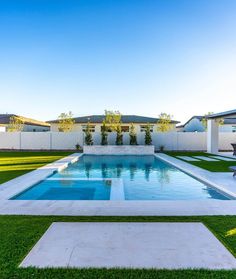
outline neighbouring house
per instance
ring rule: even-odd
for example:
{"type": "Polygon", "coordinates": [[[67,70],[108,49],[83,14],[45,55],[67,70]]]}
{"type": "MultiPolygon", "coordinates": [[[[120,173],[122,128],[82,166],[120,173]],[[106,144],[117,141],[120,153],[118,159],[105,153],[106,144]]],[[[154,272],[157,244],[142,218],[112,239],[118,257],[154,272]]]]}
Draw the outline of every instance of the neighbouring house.
{"type": "Polygon", "coordinates": [[[5,126],[1,126],[1,123],[0,126],[0,132],[6,132],[6,127],[5,126]]]}
{"type": "Polygon", "coordinates": [[[8,130],[9,125],[12,118],[16,118],[22,121],[22,132],[43,132],[50,131],[50,124],[45,122],[32,119],[17,115],[13,114],[0,114],[0,132],[7,132],[8,130]]]}
{"type": "MultiPolygon", "coordinates": [[[[129,132],[129,130],[132,123],[135,126],[136,132],[144,132],[147,125],[148,122],[151,128],[151,132],[156,132],[157,130],[158,124],[156,123],[160,120],[157,118],[147,117],[143,116],[131,115],[122,115],[121,118],[121,127],[123,132],[129,132]]],[[[90,116],[86,116],[78,117],[74,118],[75,124],[73,125],[73,129],[72,131],[78,132],[85,131],[88,121],[90,125],[91,132],[101,132],[101,128],[103,120],[105,119],[105,115],[88,115],[90,116]]],[[[47,121],[51,126],[51,131],[58,132],[59,130],[59,120],[53,120],[51,121],[47,121]]],[[[180,123],[178,121],[172,120],[171,122],[173,131],[176,131],[176,124],[180,123]]]]}
{"type": "MultiPolygon", "coordinates": [[[[207,130],[203,124],[203,122],[204,116],[194,116],[190,118],[185,124],[177,126],[177,131],[184,132],[203,132],[207,130]]],[[[236,118],[225,118],[223,121],[223,125],[222,123],[219,127],[219,131],[222,132],[236,132],[236,118]]]]}

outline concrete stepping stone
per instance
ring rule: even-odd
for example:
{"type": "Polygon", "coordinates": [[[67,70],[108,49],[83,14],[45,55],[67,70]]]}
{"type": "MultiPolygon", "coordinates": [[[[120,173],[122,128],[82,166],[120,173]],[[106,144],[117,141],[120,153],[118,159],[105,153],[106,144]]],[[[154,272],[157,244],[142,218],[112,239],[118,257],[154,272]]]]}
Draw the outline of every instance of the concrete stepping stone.
{"type": "Polygon", "coordinates": [[[232,161],[236,162],[236,159],[223,157],[221,156],[211,156],[209,157],[213,158],[224,161],[232,161]]]}
{"type": "Polygon", "coordinates": [[[85,268],[93,267],[100,268],[104,267],[107,268],[119,267],[124,268],[164,268],[171,269],[194,268],[217,269],[231,269],[236,268],[236,259],[210,231],[201,223],[170,223],[166,222],[146,223],[122,222],[77,222],[72,223],[66,222],[53,223],[32,249],[20,265],[22,267],[27,267],[31,266],[40,268],[53,267],[62,267],[66,268],[70,267],[85,268]]]}
{"type": "Polygon", "coordinates": [[[211,162],[215,161],[219,161],[219,160],[205,156],[193,156],[193,157],[204,161],[208,161],[210,162],[213,161],[211,162]]]}
{"type": "Polygon", "coordinates": [[[176,156],[177,158],[187,161],[200,161],[197,159],[192,157],[186,156],[176,156]]]}

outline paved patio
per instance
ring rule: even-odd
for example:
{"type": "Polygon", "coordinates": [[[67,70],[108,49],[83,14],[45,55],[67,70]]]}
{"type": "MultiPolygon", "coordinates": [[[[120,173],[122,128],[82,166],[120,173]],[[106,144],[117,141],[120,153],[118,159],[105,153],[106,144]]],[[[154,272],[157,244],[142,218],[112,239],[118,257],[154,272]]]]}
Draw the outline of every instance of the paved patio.
{"type": "Polygon", "coordinates": [[[81,268],[98,267],[113,268],[111,267],[136,268],[156,268],[160,269],[164,268],[171,269],[196,268],[219,269],[231,269],[236,268],[236,259],[202,223],[98,223],[63,223],[53,223],[50,227],[29,253],[20,265],[22,267],[27,267],[32,266],[41,268],[50,267],[76,267],[81,268]]]}

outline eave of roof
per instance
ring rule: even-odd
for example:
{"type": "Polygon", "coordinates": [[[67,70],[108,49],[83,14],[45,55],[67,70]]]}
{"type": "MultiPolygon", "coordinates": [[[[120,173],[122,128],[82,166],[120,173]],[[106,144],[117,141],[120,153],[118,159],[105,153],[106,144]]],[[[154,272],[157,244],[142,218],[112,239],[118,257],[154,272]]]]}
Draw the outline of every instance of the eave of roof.
{"type": "Polygon", "coordinates": [[[207,116],[206,118],[211,119],[221,118],[228,117],[232,117],[232,118],[236,117],[236,109],[228,111],[212,114],[207,116]]]}
{"type": "Polygon", "coordinates": [[[188,121],[180,126],[177,126],[177,128],[184,127],[193,119],[195,119],[195,118],[201,121],[204,116],[192,116],[188,121]]]}
{"type": "Polygon", "coordinates": [[[0,114],[0,123],[3,124],[9,124],[11,116],[12,117],[16,117],[21,120],[24,124],[29,125],[45,127],[50,127],[50,124],[42,121],[40,121],[33,119],[21,116],[20,116],[13,114],[0,114]]]}

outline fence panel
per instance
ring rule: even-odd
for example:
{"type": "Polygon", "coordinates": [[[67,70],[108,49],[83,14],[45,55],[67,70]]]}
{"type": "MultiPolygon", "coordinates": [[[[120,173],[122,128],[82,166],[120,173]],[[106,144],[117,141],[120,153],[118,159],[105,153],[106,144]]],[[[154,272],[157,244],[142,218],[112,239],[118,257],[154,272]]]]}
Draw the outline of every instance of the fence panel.
{"type": "Polygon", "coordinates": [[[40,150],[47,150],[51,149],[50,142],[51,133],[45,132],[37,132],[39,133],[33,132],[22,132],[21,134],[20,132],[21,140],[21,149],[40,150]]]}
{"type": "MultiPolygon", "coordinates": [[[[54,149],[58,150],[63,149],[69,149],[74,150],[77,143],[83,146],[84,142],[84,133],[80,132],[71,132],[67,133],[57,132],[0,132],[0,149],[14,149],[18,150],[21,149],[38,150],[43,149],[47,150],[54,149]]],[[[162,145],[165,150],[174,150],[205,151],[207,147],[207,133],[205,132],[200,133],[182,132],[170,132],[166,133],[152,133],[152,142],[156,150],[159,150],[162,145]]],[[[221,132],[219,135],[219,150],[232,150],[231,143],[236,143],[236,133],[226,132],[221,132]]],[[[116,133],[113,132],[108,134],[108,145],[115,145],[116,137],[116,133]]],[[[98,132],[94,132],[93,137],[94,145],[100,145],[101,141],[101,134],[98,132]]],[[[137,139],[139,146],[144,144],[145,133],[141,132],[137,134],[137,139]]],[[[123,133],[123,143],[129,145],[129,133],[123,133]]]]}
{"type": "Polygon", "coordinates": [[[51,144],[52,149],[58,150],[63,149],[75,149],[76,144],[78,144],[81,146],[83,146],[83,133],[81,132],[69,132],[65,133],[59,132],[54,132],[52,133],[51,144]]]}
{"type": "Polygon", "coordinates": [[[20,149],[21,147],[21,139],[20,132],[0,132],[0,149],[20,149]]]}
{"type": "Polygon", "coordinates": [[[207,136],[205,132],[201,132],[197,133],[193,132],[186,132],[184,133],[178,133],[177,144],[177,150],[183,150],[202,151],[206,151],[207,143],[207,136]]]}

